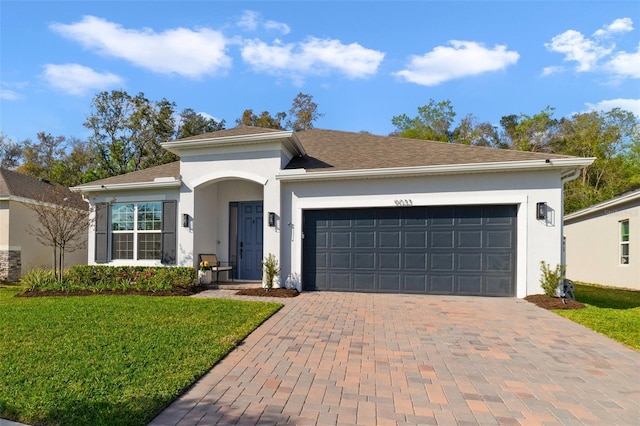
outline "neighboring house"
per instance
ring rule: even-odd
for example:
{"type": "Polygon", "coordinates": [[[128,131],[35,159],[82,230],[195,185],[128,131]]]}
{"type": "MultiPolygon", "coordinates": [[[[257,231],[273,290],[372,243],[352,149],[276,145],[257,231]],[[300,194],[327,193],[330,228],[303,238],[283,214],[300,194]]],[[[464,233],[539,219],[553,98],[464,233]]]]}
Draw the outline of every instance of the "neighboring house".
{"type": "MultiPolygon", "coordinates": [[[[29,227],[36,228],[38,224],[35,214],[30,207],[37,203],[51,201],[61,193],[65,193],[77,208],[88,210],[88,204],[83,200],[81,195],[70,191],[64,187],[20,173],[0,168],[0,281],[16,281],[30,270],[42,267],[49,269],[53,266],[53,248],[42,244],[29,231],[29,227]]],[[[87,248],[73,252],[65,253],[65,266],[87,263],[87,248]]]]}
{"type": "Polygon", "coordinates": [[[567,278],[579,281],[626,288],[640,289],[640,188],[614,198],[568,215],[564,218],[566,245],[567,278]]]}
{"type": "Polygon", "coordinates": [[[197,265],[199,254],[216,253],[219,259],[233,264],[233,277],[242,280],[261,280],[261,260],[272,252],[280,262],[282,283],[290,276],[300,290],[314,290],[415,293],[525,297],[540,292],[540,261],[556,264],[561,261],[563,182],[574,177],[594,159],[496,149],[368,134],[314,129],[298,132],[249,127],[238,127],[161,144],[164,148],[180,156],[180,161],[75,187],[95,201],[96,227],[89,232],[90,263],[150,265],[197,265]]]}

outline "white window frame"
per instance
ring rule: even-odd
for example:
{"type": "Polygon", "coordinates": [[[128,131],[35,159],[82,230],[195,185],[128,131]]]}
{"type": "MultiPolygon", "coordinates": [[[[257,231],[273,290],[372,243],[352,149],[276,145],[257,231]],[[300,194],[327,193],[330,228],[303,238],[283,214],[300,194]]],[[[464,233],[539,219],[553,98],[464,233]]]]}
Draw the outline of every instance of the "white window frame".
{"type": "Polygon", "coordinates": [[[629,234],[630,236],[630,232],[629,219],[619,221],[619,227],[618,225],[619,233],[619,253],[620,265],[628,265],[630,261],[629,251],[630,241],[629,234]],[[626,236],[623,232],[626,223],[626,236]]]}
{"type": "Polygon", "coordinates": [[[161,249],[160,249],[158,258],[148,259],[138,259],[138,244],[140,235],[155,234],[161,235],[162,231],[162,201],[152,200],[148,201],[141,201],[135,202],[131,201],[127,202],[116,202],[111,206],[112,212],[112,222],[110,225],[110,248],[109,253],[111,261],[116,262],[129,262],[133,261],[140,262],[160,262],[162,254],[161,249]],[[144,230],[138,229],[138,220],[139,206],[142,204],[151,204],[149,203],[159,204],[159,209],[160,217],[159,219],[160,225],[159,229],[149,230],[144,230]],[[113,210],[116,205],[133,205],[133,230],[113,230],[113,210]],[[133,254],[132,258],[115,258],[113,246],[114,245],[113,236],[119,234],[123,235],[126,234],[133,236],[133,254]]]}

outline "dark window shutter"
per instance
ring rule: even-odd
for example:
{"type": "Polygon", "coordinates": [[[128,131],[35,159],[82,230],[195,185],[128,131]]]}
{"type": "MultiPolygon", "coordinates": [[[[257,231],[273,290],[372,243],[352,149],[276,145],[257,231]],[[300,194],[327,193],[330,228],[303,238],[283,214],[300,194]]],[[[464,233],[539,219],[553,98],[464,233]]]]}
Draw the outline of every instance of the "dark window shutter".
{"type": "Polygon", "coordinates": [[[109,228],[109,203],[96,203],[95,234],[95,263],[108,263],[108,250],[109,228]]]}
{"type": "Polygon", "coordinates": [[[161,262],[164,264],[176,264],[176,252],[177,240],[176,236],[177,224],[177,203],[174,199],[170,201],[163,201],[162,208],[162,255],[161,262]]]}

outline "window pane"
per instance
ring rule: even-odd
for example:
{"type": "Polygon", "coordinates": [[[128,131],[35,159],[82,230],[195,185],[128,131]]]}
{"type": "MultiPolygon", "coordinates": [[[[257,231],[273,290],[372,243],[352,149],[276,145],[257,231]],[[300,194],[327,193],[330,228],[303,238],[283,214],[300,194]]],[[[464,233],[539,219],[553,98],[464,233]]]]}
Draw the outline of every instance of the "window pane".
{"type": "Polygon", "coordinates": [[[134,228],[134,204],[115,203],[112,207],[112,230],[117,231],[126,230],[131,232],[134,228]]]}
{"type": "Polygon", "coordinates": [[[133,259],[133,242],[134,242],[132,233],[113,233],[112,236],[112,259],[133,259]]]}
{"type": "Polygon", "coordinates": [[[629,222],[627,221],[622,221],[621,223],[620,221],[621,235],[621,242],[625,242],[629,241],[629,222]]]}
{"type": "Polygon", "coordinates": [[[162,228],[162,205],[158,202],[152,202],[148,203],[142,203],[138,204],[138,220],[137,229],[142,231],[161,230],[162,228]]]}
{"type": "Polygon", "coordinates": [[[160,259],[161,255],[161,233],[138,233],[138,239],[137,258],[140,260],[155,260],[160,259]]]}

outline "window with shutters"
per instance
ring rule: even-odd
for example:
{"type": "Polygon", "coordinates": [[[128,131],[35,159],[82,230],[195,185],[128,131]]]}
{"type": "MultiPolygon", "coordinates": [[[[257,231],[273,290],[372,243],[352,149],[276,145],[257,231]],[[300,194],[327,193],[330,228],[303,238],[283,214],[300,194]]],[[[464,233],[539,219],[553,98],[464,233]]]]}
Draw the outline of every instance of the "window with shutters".
{"type": "Polygon", "coordinates": [[[162,255],[162,202],[142,202],[138,203],[114,203],[111,207],[111,260],[117,260],[125,259],[130,260],[160,260],[162,255]]]}

